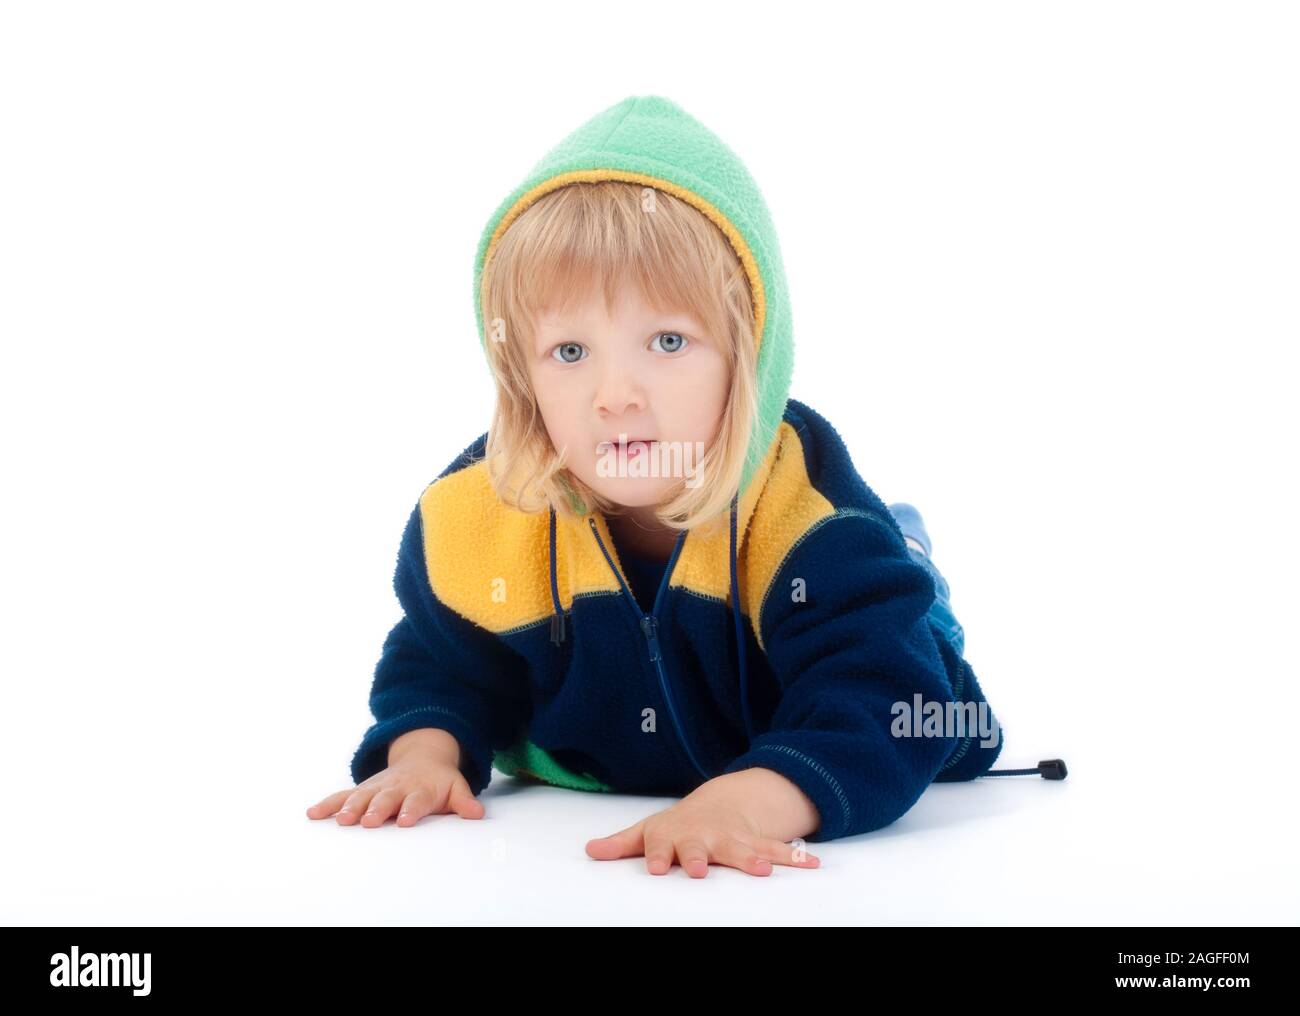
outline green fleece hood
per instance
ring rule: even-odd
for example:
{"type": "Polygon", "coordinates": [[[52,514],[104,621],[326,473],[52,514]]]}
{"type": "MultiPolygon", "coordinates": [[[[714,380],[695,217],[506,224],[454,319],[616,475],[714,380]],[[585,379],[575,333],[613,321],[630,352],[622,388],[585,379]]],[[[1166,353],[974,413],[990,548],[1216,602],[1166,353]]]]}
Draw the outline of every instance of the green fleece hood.
{"type": "Polygon", "coordinates": [[[543,194],[571,183],[616,180],[639,183],[673,194],[706,214],[726,235],[747,273],[754,302],[756,327],[758,412],[739,489],[742,497],[776,435],[787,401],[793,365],[792,328],[786,281],[777,238],[767,205],[745,165],[716,135],[671,100],[658,96],[631,96],[588,120],[553,147],[498,207],[484,228],[476,253],[473,280],[475,314],[481,343],[487,356],[487,339],[479,296],[484,267],[497,240],[520,213],[543,194]]]}

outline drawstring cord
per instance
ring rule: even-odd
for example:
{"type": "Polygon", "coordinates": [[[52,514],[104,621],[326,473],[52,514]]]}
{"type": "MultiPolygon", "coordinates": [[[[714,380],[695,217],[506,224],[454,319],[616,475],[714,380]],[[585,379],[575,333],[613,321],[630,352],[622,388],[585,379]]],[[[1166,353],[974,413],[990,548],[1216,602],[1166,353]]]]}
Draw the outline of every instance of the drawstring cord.
{"type": "Polygon", "coordinates": [[[1067,769],[1063,760],[1057,759],[1039,761],[1036,768],[1016,769],[991,769],[980,776],[998,776],[1041,775],[1044,779],[1055,780],[1064,780],[1067,775],[1067,769]]]}
{"type": "Polygon", "coordinates": [[[737,576],[737,517],[738,495],[732,498],[730,517],[730,578],[733,615],[735,627],[742,710],[747,740],[752,742],[754,735],[754,729],[750,707],[745,650],[745,636],[739,602],[739,586],[737,576]]]}
{"type": "Polygon", "coordinates": [[[556,517],[553,505],[549,510],[550,578],[551,591],[554,608],[550,626],[550,641],[555,645],[559,645],[565,640],[565,630],[564,615],[559,601],[556,571],[556,517]]]}

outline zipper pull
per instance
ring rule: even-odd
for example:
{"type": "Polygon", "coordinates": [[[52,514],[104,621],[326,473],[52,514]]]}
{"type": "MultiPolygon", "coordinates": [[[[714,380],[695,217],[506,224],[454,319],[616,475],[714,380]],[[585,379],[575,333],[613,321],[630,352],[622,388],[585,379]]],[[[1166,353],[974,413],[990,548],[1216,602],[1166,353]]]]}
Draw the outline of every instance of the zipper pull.
{"type": "Polygon", "coordinates": [[[564,617],[563,613],[557,612],[552,615],[550,625],[550,640],[553,644],[558,645],[564,641],[565,635],[565,630],[564,617]]]}
{"type": "Polygon", "coordinates": [[[652,615],[644,615],[640,623],[648,644],[650,652],[650,660],[657,663],[661,658],[657,634],[657,619],[652,615]]]}

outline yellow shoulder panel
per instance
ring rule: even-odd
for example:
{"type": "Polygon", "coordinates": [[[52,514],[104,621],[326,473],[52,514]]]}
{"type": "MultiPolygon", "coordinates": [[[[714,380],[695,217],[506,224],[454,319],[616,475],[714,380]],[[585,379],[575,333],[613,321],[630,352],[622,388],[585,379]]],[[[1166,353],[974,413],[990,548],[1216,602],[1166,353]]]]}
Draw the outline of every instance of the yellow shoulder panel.
{"type": "MultiPolygon", "coordinates": [[[[801,442],[796,431],[788,421],[780,424],[778,453],[755,510],[750,530],[746,537],[745,568],[742,576],[738,565],[738,579],[743,583],[745,603],[749,610],[751,625],[761,648],[763,643],[760,627],[761,608],[778,571],[790,553],[808,531],[820,521],[836,512],[832,503],[813,486],[808,475],[801,442]]],[[[772,595],[781,594],[782,590],[773,590],[772,595]]]]}
{"type": "MultiPolygon", "coordinates": [[[[440,602],[489,631],[500,633],[545,620],[554,612],[550,583],[549,513],[524,513],[502,502],[491,485],[486,462],[482,460],[435,480],[420,497],[426,566],[431,587],[440,602]]],[[[556,583],[562,609],[569,610],[574,596],[594,592],[620,592],[618,580],[601,553],[584,517],[557,516],[556,583]]],[[[609,547],[609,535],[600,519],[601,533],[609,547]]]]}
{"type": "Polygon", "coordinates": [[[459,614],[492,632],[500,632],[540,619],[551,612],[547,561],[548,515],[523,513],[503,503],[490,484],[485,461],[480,461],[435,480],[420,497],[426,567],[432,589],[439,600],[459,614]]]}

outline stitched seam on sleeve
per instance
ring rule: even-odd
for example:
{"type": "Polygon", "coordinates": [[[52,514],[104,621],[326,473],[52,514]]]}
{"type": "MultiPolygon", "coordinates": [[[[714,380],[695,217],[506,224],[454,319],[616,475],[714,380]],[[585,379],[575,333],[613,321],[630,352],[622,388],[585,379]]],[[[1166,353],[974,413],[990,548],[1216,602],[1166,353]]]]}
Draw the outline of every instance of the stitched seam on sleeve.
{"type": "Polygon", "coordinates": [[[440,706],[426,706],[409,710],[380,722],[378,726],[383,727],[410,716],[424,712],[438,712],[452,717],[472,732],[474,728],[465,721],[463,717],[455,712],[440,706]]]}

